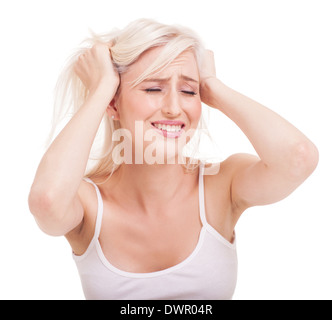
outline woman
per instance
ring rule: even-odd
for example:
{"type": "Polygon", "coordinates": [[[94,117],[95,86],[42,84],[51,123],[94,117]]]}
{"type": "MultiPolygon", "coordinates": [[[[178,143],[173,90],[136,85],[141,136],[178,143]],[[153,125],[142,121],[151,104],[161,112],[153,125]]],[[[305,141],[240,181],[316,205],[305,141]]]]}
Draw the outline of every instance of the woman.
{"type": "MultiPolygon", "coordinates": [[[[216,77],[213,52],[204,50],[199,39],[192,31],[180,27],[164,25],[145,19],[131,23],[126,29],[92,39],[90,47],[79,51],[70,62],[61,87],[68,96],[74,97],[72,103],[74,115],[53,141],[40,163],[29,196],[29,206],[40,228],[48,234],[57,236],[64,235],[71,246],[87,299],[231,299],[235,288],[237,272],[237,263],[234,230],[239,217],[249,207],[273,203],[286,197],[300,185],[314,170],[318,161],[318,150],[301,132],[274,112],[228,87],[216,77]],[[208,175],[204,175],[205,165],[181,154],[186,141],[198,127],[201,116],[201,102],[220,111],[233,120],[249,139],[259,156],[237,153],[219,164],[219,169],[208,175]],[[104,125],[103,153],[91,168],[87,168],[90,153],[101,124],[104,125]]],[[[65,105],[68,100],[61,98],[60,102],[65,105]]]]}

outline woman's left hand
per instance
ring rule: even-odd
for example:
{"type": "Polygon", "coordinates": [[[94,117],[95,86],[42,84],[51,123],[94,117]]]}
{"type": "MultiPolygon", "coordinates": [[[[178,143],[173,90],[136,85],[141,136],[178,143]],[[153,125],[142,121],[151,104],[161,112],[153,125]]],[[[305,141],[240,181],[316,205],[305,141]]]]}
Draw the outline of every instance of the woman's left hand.
{"type": "Polygon", "coordinates": [[[241,153],[228,158],[227,167],[232,171],[230,185],[233,204],[239,214],[249,207],[270,204],[281,200],[295,190],[314,170],[318,162],[318,152],[316,146],[300,131],[276,113],[257,102],[228,87],[216,77],[215,66],[213,52],[206,50],[201,72],[200,89],[201,101],[211,107],[220,111],[236,124],[250,141],[259,158],[241,153]]]}
{"type": "Polygon", "coordinates": [[[200,91],[201,101],[206,104],[210,106],[212,106],[212,98],[210,93],[208,93],[209,89],[208,82],[217,80],[216,73],[216,69],[215,64],[214,55],[213,51],[209,50],[205,50],[205,53],[203,59],[201,72],[200,83],[200,91]]]}

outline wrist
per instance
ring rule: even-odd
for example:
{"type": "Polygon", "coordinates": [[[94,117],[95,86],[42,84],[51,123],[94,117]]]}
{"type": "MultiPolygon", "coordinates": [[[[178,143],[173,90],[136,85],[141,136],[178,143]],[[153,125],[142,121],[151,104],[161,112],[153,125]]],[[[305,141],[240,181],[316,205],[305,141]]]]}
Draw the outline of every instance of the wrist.
{"type": "Polygon", "coordinates": [[[201,86],[200,90],[202,102],[216,109],[219,104],[218,102],[220,98],[219,95],[224,93],[227,88],[226,85],[217,78],[213,76],[205,78],[201,82],[201,86]]]}
{"type": "Polygon", "coordinates": [[[103,78],[97,85],[89,90],[89,96],[97,96],[101,98],[104,97],[108,102],[109,103],[113,98],[116,93],[117,89],[118,89],[119,83],[112,79],[103,78]]]}

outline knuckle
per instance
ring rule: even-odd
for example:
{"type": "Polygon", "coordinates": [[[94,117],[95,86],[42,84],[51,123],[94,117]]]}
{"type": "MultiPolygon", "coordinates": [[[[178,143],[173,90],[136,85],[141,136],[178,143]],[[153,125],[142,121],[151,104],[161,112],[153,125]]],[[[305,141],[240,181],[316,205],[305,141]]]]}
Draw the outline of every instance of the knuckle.
{"type": "Polygon", "coordinates": [[[82,53],[78,56],[77,60],[77,63],[82,63],[86,58],[86,51],[82,53]]]}

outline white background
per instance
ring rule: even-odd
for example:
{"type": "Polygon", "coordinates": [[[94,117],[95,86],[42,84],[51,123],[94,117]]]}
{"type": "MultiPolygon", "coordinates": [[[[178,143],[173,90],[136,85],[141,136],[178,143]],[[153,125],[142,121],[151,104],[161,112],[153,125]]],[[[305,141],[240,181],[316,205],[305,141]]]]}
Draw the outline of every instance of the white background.
{"type": "MultiPolygon", "coordinates": [[[[111,1],[93,0],[19,1],[0,1],[0,113],[1,164],[0,239],[0,299],[84,299],[78,274],[71,256],[71,251],[64,238],[48,237],[39,230],[28,210],[27,199],[36,168],[43,153],[43,145],[50,126],[54,85],[65,60],[76,46],[89,34],[89,27],[96,32],[107,32],[115,27],[122,28],[135,19],[144,17],[153,18],[165,23],[178,23],[192,28],[200,34],[208,48],[214,50],[219,78],[233,88],[264,104],[283,116],[305,133],[319,147],[320,163],[314,174],[286,200],[270,206],[252,208],[243,215],[236,229],[239,264],[238,282],[234,299],[332,299],[332,231],[331,202],[332,154],[331,150],[332,66],[332,1],[314,0],[249,0],[217,0],[111,1]]],[[[253,152],[252,148],[240,130],[222,114],[213,110],[210,127],[224,157],[236,152],[253,152]]]]}

